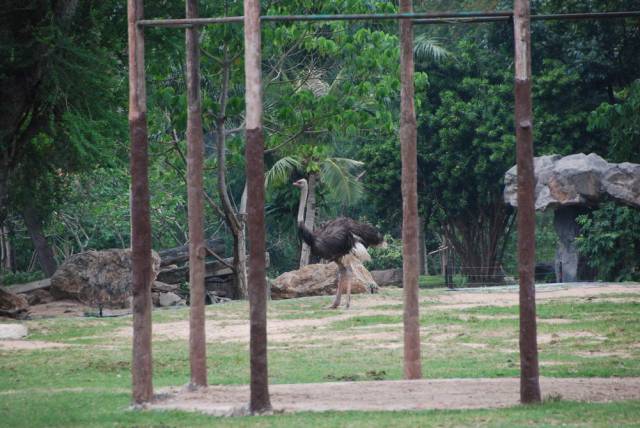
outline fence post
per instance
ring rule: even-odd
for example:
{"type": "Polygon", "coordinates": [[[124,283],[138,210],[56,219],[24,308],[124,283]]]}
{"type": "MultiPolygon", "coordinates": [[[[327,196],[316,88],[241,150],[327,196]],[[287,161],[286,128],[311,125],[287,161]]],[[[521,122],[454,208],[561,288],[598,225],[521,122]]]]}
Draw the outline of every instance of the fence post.
{"type": "Polygon", "coordinates": [[[137,26],[136,22],[143,18],[143,0],[128,0],[129,89],[129,120],[131,147],[130,171],[131,175],[131,233],[132,267],[133,321],[132,374],[132,392],[134,405],[150,401],[153,395],[152,377],[151,324],[151,242],[150,201],[148,179],[148,136],[146,114],[146,98],[144,60],[144,34],[142,28],[137,26]]]}
{"type": "Polygon", "coordinates": [[[520,317],[520,359],[521,371],[520,394],[522,403],[541,402],[537,344],[535,288],[534,280],[535,264],[535,206],[534,195],[535,185],[532,130],[531,69],[530,10],[530,0],[514,0],[515,78],[515,120],[517,151],[517,192],[518,210],[517,214],[518,236],[518,258],[520,297],[519,301],[520,317]]]}
{"type": "MultiPolygon", "coordinates": [[[[199,27],[192,26],[187,28],[185,32],[186,54],[187,112],[187,180],[188,202],[189,250],[190,327],[190,336],[189,347],[190,351],[191,387],[207,386],[205,319],[205,260],[206,252],[204,236],[203,182],[203,165],[204,153],[203,134],[201,114],[199,40],[199,27]]],[[[198,0],[186,0],[186,18],[198,18],[198,0]]]]}
{"type": "Polygon", "coordinates": [[[250,411],[255,414],[271,410],[268,385],[267,354],[266,302],[267,294],[265,250],[264,187],[264,138],[262,126],[261,43],[260,10],[260,0],[244,0],[245,81],[246,123],[246,171],[248,194],[247,212],[248,238],[250,247],[248,268],[250,317],[250,411]]]}
{"type": "MultiPolygon", "coordinates": [[[[402,175],[403,223],[402,230],[403,252],[404,330],[404,378],[409,379],[421,379],[421,363],[420,348],[418,284],[419,268],[417,189],[417,129],[414,102],[414,85],[413,36],[411,19],[400,19],[400,64],[401,100],[400,138],[402,165],[402,175]]],[[[412,13],[412,0],[400,0],[400,13],[412,13]]]]}

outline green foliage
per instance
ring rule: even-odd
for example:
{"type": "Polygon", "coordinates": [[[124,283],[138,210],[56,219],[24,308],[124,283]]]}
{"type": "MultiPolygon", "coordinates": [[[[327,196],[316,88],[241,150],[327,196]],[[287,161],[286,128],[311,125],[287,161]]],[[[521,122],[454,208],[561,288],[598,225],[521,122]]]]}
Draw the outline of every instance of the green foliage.
{"type": "Polygon", "coordinates": [[[614,104],[603,103],[589,115],[589,130],[604,132],[609,133],[609,141],[608,160],[612,162],[629,162],[640,163],[640,79],[636,81],[616,94],[618,102],[614,104]]]}
{"type": "Polygon", "coordinates": [[[43,273],[38,271],[34,272],[0,272],[0,286],[7,286],[13,284],[20,284],[34,281],[39,280],[43,278],[43,273]]]}
{"type": "Polygon", "coordinates": [[[372,259],[371,261],[366,263],[367,269],[372,270],[397,269],[401,269],[403,264],[402,259],[402,240],[393,238],[389,235],[385,235],[385,241],[387,244],[387,248],[376,248],[372,247],[368,249],[372,259]]]}
{"type": "Polygon", "coordinates": [[[636,209],[624,206],[620,206],[611,202],[603,204],[597,209],[587,215],[579,216],[577,220],[581,227],[581,233],[577,240],[577,244],[581,254],[585,256],[589,265],[596,269],[600,279],[617,281],[630,280],[640,280],[640,212],[636,209]]]}

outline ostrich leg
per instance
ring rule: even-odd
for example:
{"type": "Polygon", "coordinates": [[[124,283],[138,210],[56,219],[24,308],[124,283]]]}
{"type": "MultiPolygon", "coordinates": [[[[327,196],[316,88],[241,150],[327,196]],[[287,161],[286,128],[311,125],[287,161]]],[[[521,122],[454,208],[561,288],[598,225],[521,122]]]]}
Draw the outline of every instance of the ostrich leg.
{"type": "Polygon", "coordinates": [[[347,278],[347,270],[341,262],[335,261],[338,266],[338,275],[337,288],[336,295],[334,301],[328,308],[332,309],[336,309],[340,305],[343,285],[343,283],[347,278]]]}
{"type": "Polygon", "coordinates": [[[345,270],[344,274],[345,280],[347,284],[347,299],[345,307],[347,309],[350,307],[351,295],[352,278],[353,278],[351,265],[349,265],[345,270]]]}

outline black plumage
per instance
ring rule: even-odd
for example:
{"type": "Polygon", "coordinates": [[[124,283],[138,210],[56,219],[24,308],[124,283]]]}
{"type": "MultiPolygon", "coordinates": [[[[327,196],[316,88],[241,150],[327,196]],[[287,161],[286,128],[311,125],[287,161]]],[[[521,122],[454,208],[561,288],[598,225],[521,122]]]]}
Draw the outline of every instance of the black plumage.
{"type": "Polygon", "coordinates": [[[322,224],[316,231],[310,231],[301,221],[298,225],[300,235],[303,241],[310,246],[312,254],[323,259],[331,261],[335,261],[352,252],[358,243],[362,244],[366,248],[373,246],[379,245],[383,243],[383,235],[375,228],[367,224],[358,222],[350,218],[344,217],[340,217],[322,224]]]}

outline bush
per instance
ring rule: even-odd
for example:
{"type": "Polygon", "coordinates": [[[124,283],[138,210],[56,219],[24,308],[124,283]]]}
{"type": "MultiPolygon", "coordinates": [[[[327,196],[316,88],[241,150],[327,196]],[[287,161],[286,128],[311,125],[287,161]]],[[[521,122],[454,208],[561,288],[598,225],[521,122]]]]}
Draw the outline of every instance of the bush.
{"type": "Polygon", "coordinates": [[[402,241],[399,239],[395,239],[388,235],[384,237],[387,244],[387,248],[369,248],[369,252],[371,256],[372,260],[366,263],[367,270],[382,270],[387,269],[402,268],[402,241]]]}
{"type": "Polygon", "coordinates": [[[636,209],[609,202],[602,205],[588,215],[579,216],[577,220],[581,227],[581,233],[577,240],[578,249],[587,259],[588,265],[597,270],[599,279],[613,281],[640,280],[640,212],[636,209]]]}
{"type": "Polygon", "coordinates": [[[34,272],[0,272],[0,285],[6,286],[13,284],[19,284],[26,283],[42,279],[44,278],[44,273],[40,271],[36,271],[34,272]]]}

